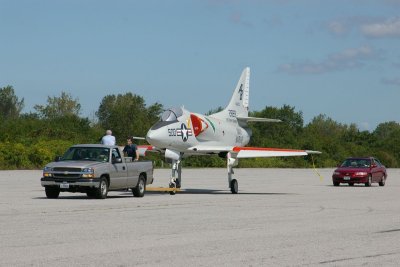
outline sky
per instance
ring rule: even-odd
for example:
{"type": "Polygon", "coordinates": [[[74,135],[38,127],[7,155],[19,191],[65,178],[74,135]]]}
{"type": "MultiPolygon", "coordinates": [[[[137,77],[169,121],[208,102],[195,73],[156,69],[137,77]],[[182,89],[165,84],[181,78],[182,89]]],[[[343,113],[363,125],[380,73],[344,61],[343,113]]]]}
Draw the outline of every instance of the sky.
{"type": "Polygon", "coordinates": [[[24,99],[25,107],[23,112],[32,112],[34,105],[46,105],[48,97],[60,96],[62,91],[67,92],[82,105],[81,115],[93,119],[103,98],[107,95],[133,93],[143,97],[147,105],[162,103],[164,107],[183,106],[193,112],[204,113],[228,103],[242,71],[246,67],[251,67],[250,88],[250,111],[260,111],[267,106],[280,107],[289,105],[302,112],[306,125],[316,116],[323,114],[342,124],[354,123],[362,130],[373,131],[379,123],[390,121],[400,122],[400,0],[177,0],[116,1],[93,0],[0,0],[0,87],[12,85],[19,99],[24,99]]]}

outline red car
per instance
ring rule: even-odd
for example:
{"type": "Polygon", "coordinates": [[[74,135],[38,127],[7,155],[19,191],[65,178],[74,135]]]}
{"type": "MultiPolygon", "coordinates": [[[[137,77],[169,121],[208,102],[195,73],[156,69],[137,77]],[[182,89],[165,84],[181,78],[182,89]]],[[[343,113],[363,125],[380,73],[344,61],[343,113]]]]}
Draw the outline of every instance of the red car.
{"type": "Polygon", "coordinates": [[[363,183],[367,186],[371,186],[372,183],[379,183],[379,186],[384,186],[387,178],[387,172],[385,166],[380,163],[376,158],[370,157],[366,157],[364,158],[349,158],[344,161],[333,173],[332,177],[333,185],[338,187],[342,183],[346,183],[350,186],[352,186],[356,183],[363,183]]]}

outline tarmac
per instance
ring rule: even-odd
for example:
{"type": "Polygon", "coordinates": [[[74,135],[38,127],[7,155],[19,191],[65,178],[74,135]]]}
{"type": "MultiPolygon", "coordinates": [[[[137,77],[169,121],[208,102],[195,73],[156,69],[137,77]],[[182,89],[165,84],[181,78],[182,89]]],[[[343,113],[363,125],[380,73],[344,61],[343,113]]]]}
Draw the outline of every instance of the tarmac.
{"type": "MultiPolygon", "coordinates": [[[[83,193],[61,193],[59,199],[46,199],[44,189],[40,185],[41,171],[0,171],[0,266],[318,266],[400,266],[400,169],[389,169],[387,183],[383,188],[374,183],[372,187],[362,185],[333,187],[331,179],[332,169],[320,169],[321,179],[313,169],[235,169],[235,176],[239,183],[239,194],[231,194],[228,185],[226,169],[183,169],[182,190],[175,195],[163,192],[147,192],[143,198],[134,198],[130,191],[110,192],[106,200],[89,199],[83,193]]],[[[167,187],[170,169],[155,170],[155,182],[151,187],[167,187]]]]}

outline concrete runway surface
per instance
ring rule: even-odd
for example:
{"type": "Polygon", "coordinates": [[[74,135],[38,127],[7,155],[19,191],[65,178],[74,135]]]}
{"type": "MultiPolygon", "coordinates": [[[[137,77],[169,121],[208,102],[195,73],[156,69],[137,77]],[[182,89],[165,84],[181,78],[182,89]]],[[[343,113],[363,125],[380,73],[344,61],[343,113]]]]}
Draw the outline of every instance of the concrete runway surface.
{"type": "MultiPolygon", "coordinates": [[[[234,195],[228,190],[226,169],[183,169],[183,191],[174,196],[161,192],[147,192],[144,198],[133,198],[131,192],[110,192],[107,200],[87,199],[84,193],[61,193],[59,199],[47,199],[40,183],[41,171],[0,171],[0,266],[400,266],[400,169],[390,169],[386,186],[380,187],[376,184],[369,188],[362,185],[333,187],[331,180],[332,169],[319,170],[324,178],[322,182],[312,169],[235,169],[235,176],[239,182],[239,194],[234,195]]],[[[170,170],[155,170],[155,186],[167,186],[170,170]]]]}

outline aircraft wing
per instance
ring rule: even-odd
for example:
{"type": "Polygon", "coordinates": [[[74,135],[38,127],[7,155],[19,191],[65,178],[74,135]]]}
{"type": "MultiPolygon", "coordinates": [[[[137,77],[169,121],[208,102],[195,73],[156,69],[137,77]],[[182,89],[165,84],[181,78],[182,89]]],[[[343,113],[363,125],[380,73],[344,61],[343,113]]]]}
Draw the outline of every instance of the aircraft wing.
{"type": "Polygon", "coordinates": [[[234,147],[233,152],[237,153],[237,158],[244,158],[267,157],[277,157],[300,156],[305,156],[309,154],[320,154],[322,153],[318,151],[304,150],[289,149],[275,148],[270,148],[248,147],[234,147]]]}
{"type": "Polygon", "coordinates": [[[222,147],[212,146],[197,146],[189,149],[194,152],[203,153],[209,153],[230,152],[236,155],[236,158],[245,158],[268,157],[276,157],[299,156],[305,156],[309,154],[322,154],[318,151],[306,150],[287,149],[277,148],[271,148],[249,147],[226,147],[220,146],[222,147]]]}

